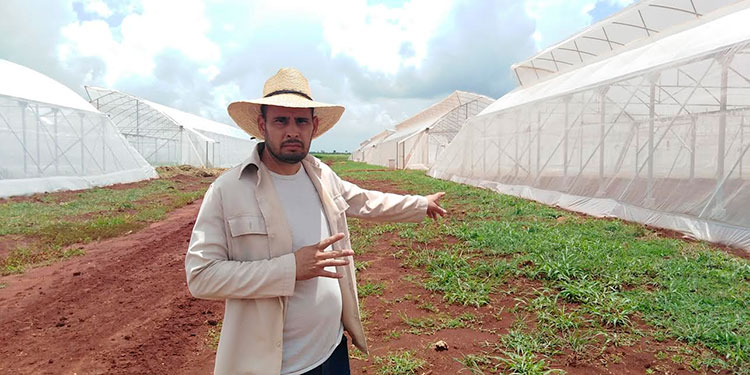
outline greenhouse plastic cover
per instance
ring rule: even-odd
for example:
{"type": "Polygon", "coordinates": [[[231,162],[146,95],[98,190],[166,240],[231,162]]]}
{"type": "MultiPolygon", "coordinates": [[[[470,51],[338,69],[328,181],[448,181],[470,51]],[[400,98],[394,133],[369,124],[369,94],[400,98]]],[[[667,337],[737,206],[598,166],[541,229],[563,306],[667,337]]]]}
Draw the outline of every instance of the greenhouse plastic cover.
{"type": "Polygon", "coordinates": [[[590,64],[572,72],[558,76],[529,87],[520,89],[502,97],[485,109],[482,114],[495,112],[521,104],[539,100],[598,84],[611,79],[645,71],[654,67],[666,64],[727,47],[750,39],[750,27],[748,27],[748,17],[747,2],[746,1],[729,8],[737,11],[713,21],[699,24],[684,31],[631,50],[626,50],[605,60],[590,64]]]}
{"type": "Polygon", "coordinates": [[[687,24],[681,24],[648,39],[620,49],[609,57],[516,90],[499,99],[466,123],[429,172],[431,176],[475,185],[598,216],[611,216],[684,232],[688,236],[750,249],[750,128],[750,26],[750,1],[742,1],[719,9],[687,24]]]}
{"type": "Polygon", "coordinates": [[[92,187],[131,182],[158,177],[154,169],[131,147],[105,115],[99,112],[73,91],[56,81],[28,68],[0,59],[0,159],[3,163],[0,167],[0,197],[4,197],[62,190],[83,189],[92,187]]]}
{"type": "Polygon", "coordinates": [[[203,167],[213,167],[228,168],[240,163],[246,158],[256,141],[241,129],[188,113],[116,90],[87,86],[86,90],[93,105],[108,114],[117,127],[136,149],[153,165],[165,165],[186,164],[203,167]]]}
{"type": "Polygon", "coordinates": [[[665,31],[677,28],[707,14],[714,12],[718,9],[737,2],[739,0],[644,0],[633,4],[614,15],[588,27],[569,38],[540,52],[532,58],[513,65],[512,68],[522,86],[528,86],[562,72],[569,71],[619,52],[622,49],[642,41],[650,42],[649,38],[653,38],[665,31]]]}

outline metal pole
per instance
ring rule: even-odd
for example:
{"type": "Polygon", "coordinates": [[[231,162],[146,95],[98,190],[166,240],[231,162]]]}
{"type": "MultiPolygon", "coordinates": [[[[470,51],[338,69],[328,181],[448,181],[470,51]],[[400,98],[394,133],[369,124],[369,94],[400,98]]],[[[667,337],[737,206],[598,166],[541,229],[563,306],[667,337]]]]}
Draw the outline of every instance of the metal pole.
{"type": "Polygon", "coordinates": [[[428,167],[430,166],[429,159],[430,138],[429,133],[429,128],[425,130],[424,136],[425,138],[425,145],[423,148],[423,155],[424,165],[428,167]]]}
{"type": "MultiPolygon", "coordinates": [[[[474,151],[475,147],[470,147],[470,163],[469,161],[470,169],[469,176],[473,177],[474,175],[474,151]]],[[[475,133],[474,128],[472,128],[471,137],[470,139],[472,143],[475,139],[474,137],[475,133]]]]}
{"type": "MultiPolygon", "coordinates": [[[[742,120],[740,120],[740,147],[739,152],[741,153],[742,152],[742,148],[745,144],[745,116],[742,116],[742,120]]],[[[742,179],[742,158],[743,160],[742,154],[740,154],[740,179],[742,179]]]]}
{"type": "Polygon", "coordinates": [[[635,174],[634,178],[638,178],[639,176],[639,161],[640,141],[639,137],[640,129],[640,123],[637,122],[633,125],[636,127],[635,134],[636,145],[634,155],[635,153],[635,174]]]}
{"type": "Polygon", "coordinates": [[[514,161],[516,165],[515,164],[514,173],[514,178],[518,178],[518,170],[520,166],[519,153],[519,134],[517,131],[515,135],[514,133],[515,143],[515,159],[514,161]]]}
{"type": "Polygon", "coordinates": [[[655,113],[655,105],[656,97],[655,99],[656,83],[656,76],[651,80],[650,89],[649,116],[648,148],[648,166],[646,203],[647,207],[651,207],[654,203],[653,188],[653,179],[654,143],[655,113]]]}
{"type": "Polygon", "coordinates": [[[53,116],[54,142],[55,146],[54,157],[54,161],[55,171],[56,175],[59,175],[59,159],[60,155],[58,154],[59,150],[58,137],[58,109],[54,107],[53,111],[54,117],[53,116]]]}
{"type": "MultiPolygon", "coordinates": [[[[22,135],[22,146],[25,150],[27,148],[26,141],[26,117],[25,112],[27,103],[23,102],[19,102],[21,110],[22,135]]],[[[26,152],[24,150],[23,155],[24,176],[28,175],[27,174],[27,161],[26,152]]]]}
{"type": "Polygon", "coordinates": [[[563,166],[564,178],[567,179],[568,175],[568,133],[570,125],[569,122],[569,107],[570,97],[565,97],[564,120],[564,125],[563,123],[564,128],[563,153],[563,166]]]}
{"type": "Polygon", "coordinates": [[[605,131],[606,109],[606,89],[601,91],[600,116],[600,131],[599,154],[599,175],[600,179],[604,178],[604,168],[605,152],[604,148],[605,140],[605,131]]]}
{"type": "Polygon", "coordinates": [[[541,147],[541,112],[537,112],[537,136],[536,169],[536,174],[535,178],[537,178],[540,174],[541,170],[540,169],[541,165],[540,161],[541,147]]]}
{"type": "Polygon", "coordinates": [[[487,151],[486,138],[487,140],[486,134],[487,126],[485,121],[482,134],[482,151],[483,149],[482,156],[482,174],[481,178],[484,179],[486,178],[486,153],[487,155],[486,149],[487,151]]]}
{"type": "Polygon", "coordinates": [[[84,153],[85,153],[84,146],[85,148],[84,139],[84,115],[81,113],[79,113],[80,119],[80,140],[81,148],[80,146],[81,154],[80,152],[81,160],[81,174],[85,176],[85,172],[84,153]]]}
{"type": "Polygon", "coordinates": [[[36,130],[36,163],[38,175],[41,176],[42,172],[41,167],[40,146],[41,147],[40,141],[41,125],[41,120],[39,116],[39,105],[35,103],[36,130]]]}
{"type": "Polygon", "coordinates": [[[102,149],[102,167],[103,171],[106,171],[106,155],[105,151],[106,147],[106,128],[105,130],[106,123],[103,117],[100,117],[100,121],[102,136],[101,135],[102,149]]]}
{"type": "MultiPolygon", "coordinates": [[[[716,180],[720,181],[723,179],[725,171],[726,133],[727,120],[726,116],[727,104],[727,95],[728,73],[729,61],[721,61],[721,90],[720,97],[718,146],[717,153],[717,161],[716,180]]],[[[723,184],[718,189],[715,200],[717,207],[723,207],[723,197],[724,189],[723,184]]]]}
{"type": "Polygon", "coordinates": [[[185,147],[184,142],[184,129],[181,125],[180,127],[179,134],[179,141],[178,148],[176,145],[176,158],[173,160],[169,160],[166,162],[175,162],[175,164],[178,164],[182,162],[182,155],[183,147],[185,147]]]}
{"type": "MultiPolygon", "coordinates": [[[[579,129],[579,166],[578,173],[579,175],[583,173],[583,153],[584,145],[583,143],[584,139],[583,135],[584,125],[584,121],[583,112],[585,111],[585,107],[582,111],[582,112],[579,129]]],[[[587,102],[584,106],[588,106],[587,102]]]]}
{"type": "Polygon", "coordinates": [[[141,141],[139,131],[139,102],[140,101],[136,100],[136,148],[138,152],[142,154],[143,152],[141,145],[141,141]]]}
{"type": "Polygon", "coordinates": [[[696,141],[696,125],[697,121],[695,116],[691,116],[691,132],[690,155],[690,177],[689,175],[690,180],[693,180],[695,176],[695,163],[696,141]]]}
{"type": "Polygon", "coordinates": [[[530,176],[532,172],[532,156],[531,158],[533,138],[532,135],[533,113],[530,110],[529,114],[527,132],[528,141],[527,154],[527,172],[530,176]]]}
{"type": "Polygon", "coordinates": [[[497,180],[499,183],[502,176],[502,168],[503,152],[502,148],[503,138],[500,132],[502,129],[502,121],[500,121],[498,125],[494,128],[497,130],[497,180]]]}

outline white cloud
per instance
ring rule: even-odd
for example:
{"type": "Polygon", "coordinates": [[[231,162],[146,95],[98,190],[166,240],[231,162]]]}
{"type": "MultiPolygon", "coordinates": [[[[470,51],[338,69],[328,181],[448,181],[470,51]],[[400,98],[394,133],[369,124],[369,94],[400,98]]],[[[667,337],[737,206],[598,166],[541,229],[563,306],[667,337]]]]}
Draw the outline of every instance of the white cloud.
{"type": "Polygon", "coordinates": [[[90,13],[95,14],[101,17],[106,18],[113,14],[112,10],[107,6],[107,4],[100,0],[89,0],[83,2],[83,7],[85,11],[90,13]]]}
{"type": "Polygon", "coordinates": [[[527,15],[536,21],[536,31],[534,35],[537,50],[542,50],[570,36],[584,28],[591,23],[592,17],[587,13],[596,6],[597,0],[526,0],[526,11],[527,15]]]}
{"type": "Polygon", "coordinates": [[[324,25],[324,34],[333,55],[345,55],[353,58],[359,65],[371,70],[392,74],[404,67],[419,67],[426,55],[428,42],[449,14],[452,5],[450,1],[416,0],[405,3],[402,8],[389,8],[383,5],[368,6],[366,1],[348,1],[325,18],[324,25]]]}
{"type": "Polygon", "coordinates": [[[536,21],[537,26],[534,34],[537,50],[542,50],[563,40],[579,32],[592,23],[593,19],[591,12],[598,5],[605,5],[614,9],[619,9],[630,4],[635,0],[526,0],[526,14],[536,21]]]}
{"type": "Polygon", "coordinates": [[[211,26],[204,14],[204,4],[198,0],[141,0],[140,5],[141,12],[126,15],[119,26],[115,29],[102,20],[75,22],[64,27],[61,32],[65,40],[58,46],[58,55],[63,64],[74,58],[87,57],[99,57],[106,63],[105,85],[112,86],[119,80],[131,76],[148,77],[155,67],[154,58],[168,49],[178,51],[189,59],[207,67],[206,73],[216,75],[209,67],[220,60],[221,54],[219,47],[206,36],[211,26]],[[174,12],[179,8],[179,15],[174,12]]]}

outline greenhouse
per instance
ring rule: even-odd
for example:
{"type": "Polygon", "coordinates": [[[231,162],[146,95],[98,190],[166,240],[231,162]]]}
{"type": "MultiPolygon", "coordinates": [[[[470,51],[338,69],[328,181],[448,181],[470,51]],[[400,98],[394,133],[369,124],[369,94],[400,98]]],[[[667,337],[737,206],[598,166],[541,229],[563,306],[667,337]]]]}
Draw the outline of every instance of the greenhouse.
{"type": "Polygon", "coordinates": [[[109,119],[71,89],[48,77],[28,68],[0,59],[0,141],[2,145],[0,149],[0,197],[4,197],[62,190],[84,189],[99,186],[131,182],[158,177],[154,169],[123,137],[109,119]]]}
{"type": "Polygon", "coordinates": [[[376,149],[377,144],[395,131],[389,129],[375,135],[362,143],[361,142],[359,147],[352,153],[351,159],[354,161],[365,162],[365,160],[374,160],[374,153],[376,149]]]}
{"type": "Polygon", "coordinates": [[[455,90],[450,96],[426,109],[396,126],[394,130],[388,130],[379,134],[362,144],[352,155],[353,160],[363,161],[372,164],[401,169],[420,169],[427,170],[447,146],[463,125],[466,120],[476,115],[492,103],[493,99],[477,94],[455,90]]]}
{"type": "Polygon", "coordinates": [[[496,101],[477,116],[469,120],[428,173],[432,176],[475,185],[598,216],[610,216],[680,231],[690,236],[750,249],[750,152],[750,16],[750,1],[653,1],[635,4],[516,67],[521,86],[496,101]],[[607,51],[582,48],[593,41],[609,47],[607,51]],[[556,53],[562,50],[580,58],[576,61],[570,56],[556,53]]]}
{"type": "Polygon", "coordinates": [[[86,86],[86,90],[92,104],[101,111],[107,114],[123,135],[146,160],[153,165],[173,165],[184,164],[202,167],[228,168],[240,163],[249,156],[249,152],[256,141],[241,129],[162,105],[115,90],[86,86]]]}

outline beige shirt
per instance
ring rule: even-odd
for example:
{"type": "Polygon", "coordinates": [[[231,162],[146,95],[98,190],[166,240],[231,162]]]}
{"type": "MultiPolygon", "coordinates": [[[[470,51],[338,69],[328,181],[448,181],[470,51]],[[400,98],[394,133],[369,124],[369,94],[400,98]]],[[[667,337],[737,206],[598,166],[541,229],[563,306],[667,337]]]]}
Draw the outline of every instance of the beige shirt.
{"type": "MultiPolygon", "coordinates": [[[[238,166],[227,171],[215,181],[207,191],[197,218],[185,261],[187,280],[190,291],[197,298],[226,300],[225,313],[215,366],[215,374],[280,374],[282,358],[282,337],[287,299],[293,294],[296,274],[291,232],[268,170],[261,162],[256,145],[248,159],[238,166]]],[[[346,220],[347,216],[383,221],[420,221],[426,216],[427,200],[420,196],[403,196],[366,190],[341,179],[327,166],[312,156],[307,156],[302,162],[320,198],[332,233],[342,232],[346,237],[333,245],[334,250],[351,249],[351,244],[346,220]]],[[[342,323],[352,339],[353,344],[367,354],[367,345],[360,318],[357,295],[354,263],[351,258],[349,265],[336,268],[343,277],[339,282],[342,298],[342,323]]]]}

